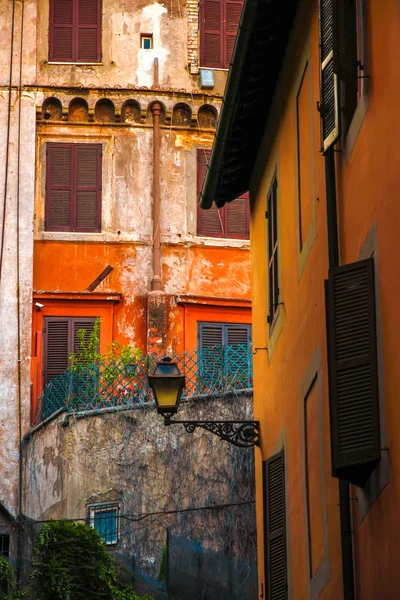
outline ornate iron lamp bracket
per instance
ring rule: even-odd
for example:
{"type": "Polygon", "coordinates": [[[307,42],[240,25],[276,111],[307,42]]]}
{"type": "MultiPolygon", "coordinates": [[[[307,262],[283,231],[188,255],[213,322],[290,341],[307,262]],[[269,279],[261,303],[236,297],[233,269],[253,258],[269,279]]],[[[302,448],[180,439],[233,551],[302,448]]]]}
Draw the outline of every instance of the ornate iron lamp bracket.
{"type": "Polygon", "coordinates": [[[188,433],[193,433],[198,428],[202,428],[216,435],[222,439],[240,448],[248,448],[260,445],[259,437],[260,435],[259,421],[194,421],[172,420],[168,414],[164,419],[164,424],[168,426],[176,424],[182,424],[188,433]]]}

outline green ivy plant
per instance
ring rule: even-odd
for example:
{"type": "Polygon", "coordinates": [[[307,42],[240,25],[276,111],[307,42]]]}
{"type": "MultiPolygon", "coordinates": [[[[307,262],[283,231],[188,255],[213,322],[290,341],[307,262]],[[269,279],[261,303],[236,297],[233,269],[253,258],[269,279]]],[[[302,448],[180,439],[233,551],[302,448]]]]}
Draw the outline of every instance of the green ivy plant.
{"type": "Polygon", "coordinates": [[[34,548],[33,565],[33,570],[31,574],[31,583],[38,599],[43,600],[108,600],[152,600],[149,596],[141,597],[137,596],[132,586],[124,586],[118,580],[115,563],[96,530],[86,525],[61,520],[50,522],[43,527],[38,537],[34,548]]]}
{"type": "Polygon", "coordinates": [[[7,584],[8,590],[7,594],[0,589],[0,600],[4,600],[9,599],[13,597],[14,589],[14,576],[12,567],[5,557],[0,556],[0,584],[4,582],[7,584]]]}

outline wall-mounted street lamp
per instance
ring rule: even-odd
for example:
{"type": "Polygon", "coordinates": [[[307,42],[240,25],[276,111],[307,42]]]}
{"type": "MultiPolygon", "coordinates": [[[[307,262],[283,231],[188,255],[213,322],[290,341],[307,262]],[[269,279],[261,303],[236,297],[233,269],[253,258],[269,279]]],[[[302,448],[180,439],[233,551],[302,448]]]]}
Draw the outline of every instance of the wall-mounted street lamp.
{"type": "Polygon", "coordinates": [[[202,428],[212,433],[238,447],[247,448],[260,445],[259,438],[260,434],[258,421],[191,421],[172,420],[171,416],[177,412],[185,382],[185,377],[181,374],[177,365],[168,357],[164,357],[156,366],[153,374],[148,376],[148,380],[154,396],[158,413],[164,416],[164,424],[168,426],[176,424],[182,424],[188,433],[193,433],[197,427],[202,428]]]}

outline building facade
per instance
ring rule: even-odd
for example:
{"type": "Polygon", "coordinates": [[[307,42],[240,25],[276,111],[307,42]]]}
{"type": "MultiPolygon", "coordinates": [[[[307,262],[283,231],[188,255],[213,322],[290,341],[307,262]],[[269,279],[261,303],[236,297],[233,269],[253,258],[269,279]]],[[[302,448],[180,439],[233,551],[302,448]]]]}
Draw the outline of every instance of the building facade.
{"type": "MultiPolygon", "coordinates": [[[[204,2],[200,7],[194,1],[172,4],[102,0],[13,0],[2,7],[0,22],[3,42],[0,54],[0,122],[3,151],[0,172],[2,185],[0,271],[0,316],[3,332],[0,354],[0,428],[1,446],[0,505],[2,509],[2,534],[8,538],[13,520],[32,511],[31,481],[25,486],[24,458],[26,435],[56,410],[46,405],[46,392],[68,368],[70,354],[77,350],[77,332],[84,329],[89,335],[100,318],[99,353],[108,352],[114,343],[131,347],[143,356],[199,352],[206,347],[247,344],[251,337],[249,215],[247,196],[239,199],[233,210],[200,211],[196,202],[207,165],[243,2],[204,2]]],[[[49,495],[41,508],[35,505],[34,518],[45,515],[69,516],[59,509],[59,497],[49,495]]],[[[35,469],[48,469],[46,451],[35,459],[35,469]]],[[[77,512],[72,502],[67,514],[77,512]]]]}
{"type": "Polygon", "coordinates": [[[255,416],[261,424],[261,451],[256,453],[256,487],[260,598],[331,598],[387,599],[399,596],[397,499],[400,468],[396,433],[399,425],[397,405],[398,280],[395,263],[398,250],[399,207],[395,192],[399,180],[395,139],[400,123],[396,113],[398,80],[392,56],[400,37],[400,9],[396,1],[307,0],[299,2],[246,3],[201,204],[205,209],[214,199],[221,207],[250,188],[253,301],[254,385],[255,416]]]}

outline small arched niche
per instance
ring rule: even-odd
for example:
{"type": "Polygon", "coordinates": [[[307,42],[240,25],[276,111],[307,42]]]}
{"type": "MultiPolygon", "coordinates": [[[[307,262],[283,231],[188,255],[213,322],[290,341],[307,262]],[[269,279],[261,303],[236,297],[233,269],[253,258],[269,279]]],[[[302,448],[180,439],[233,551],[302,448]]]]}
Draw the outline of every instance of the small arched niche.
{"type": "Polygon", "coordinates": [[[89,119],[88,105],[86,101],[82,98],[75,98],[70,102],[68,112],[68,120],[75,122],[87,122],[89,119]]]}
{"type": "Polygon", "coordinates": [[[122,105],[121,116],[121,121],[128,123],[139,123],[141,119],[141,110],[139,102],[132,100],[128,100],[122,105]]]}
{"type": "Polygon", "coordinates": [[[60,100],[56,98],[52,97],[53,98],[48,98],[43,102],[42,107],[42,119],[49,121],[62,121],[62,105],[60,100]]]}
{"type": "Polygon", "coordinates": [[[160,124],[164,124],[166,120],[166,109],[163,103],[159,101],[154,101],[148,105],[147,112],[147,120],[149,123],[153,123],[152,108],[154,104],[159,104],[161,108],[160,115],[160,124]]]}
{"type": "Polygon", "coordinates": [[[110,123],[115,121],[115,108],[114,104],[111,100],[107,99],[101,99],[96,103],[95,110],[95,121],[99,122],[110,123]]]}
{"type": "Polygon", "coordinates": [[[180,103],[173,106],[172,119],[172,125],[179,126],[183,126],[190,127],[191,121],[192,112],[190,107],[184,103],[180,103]]]}
{"type": "Polygon", "coordinates": [[[198,115],[198,124],[200,128],[211,128],[215,129],[217,121],[218,113],[216,108],[210,105],[204,105],[199,108],[198,115]]]}

